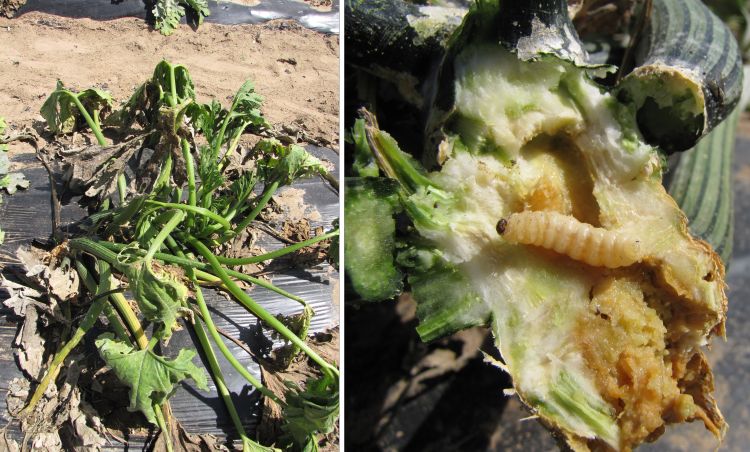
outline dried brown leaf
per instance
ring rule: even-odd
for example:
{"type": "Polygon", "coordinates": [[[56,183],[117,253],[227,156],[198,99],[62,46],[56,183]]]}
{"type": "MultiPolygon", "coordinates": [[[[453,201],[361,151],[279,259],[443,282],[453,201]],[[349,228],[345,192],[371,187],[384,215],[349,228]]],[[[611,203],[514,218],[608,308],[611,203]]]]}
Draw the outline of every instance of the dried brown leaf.
{"type": "MultiPolygon", "coordinates": [[[[194,434],[188,433],[180,423],[176,420],[174,416],[170,416],[170,435],[173,442],[174,450],[184,452],[205,452],[228,451],[227,447],[215,436],[210,434],[194,434]]],[[[155,443],[152,452],[167,452],[165,436],[160,434],[155,443]]]]}
{"type": "Polygon", "coordinates": [[[36,381],[38,381],[42,378],[44,370],[44,364],[45,340],[41,335],[38,328],[38,319],[39,315],[36,307],[26,308],[26,315],[24,321],[19,330],[14,341],[15,346],[14,350],[17,357],[20,368],[36,381]]]}
{"type": "Polygon", "coordinates": [[[19,452],[20,448],[17,442],[13,439],[8,436],[7,430],[6,429],[0,437],[0,450],[11,452],[19,452]]]}
{"type": "MultiPolygon", "coordinates": [[[[77,297],[79,292],[79,281],[77,272],[69,265],[69,261],[64,258],[59,262],[55,259],[51,258],[50,254],[42,250],[35,248],[19,248],[16,253],[17,256],[27,270],[25,276],[38,285],[47,289],[52,301],[68,301],[77,297]]],[[[54,312],[55,307],[54,302],[51,307],[54,312]]]]}
{"type": "MultiPolygon", "coordinates": [[[[81,369],[74,358],[65,369],[64,380],[59,388],[54,384],[49,385],[44,395],[31,413],[21,419],[21,428],[25,435],[24,442],[30,442],[31,450],[46,449],[52,451],[61,450],[98,451],[107,444],[107,431],[92,407],[82,399],[82,393],[77,384],[81,369]]],[[[31,394],[30,384],[28,380],[17,378],[10,381],[7,399],[8,412],[16,416],[26,404],[31,394]]]]}
{"type": "Polygon", "coordinates": [[[69,150],[43,150],[39,152],[52,168],[55,175],[62,175],[61,181],[72,194],[85,194],[86,196],[104,198],[115,191],[119,175],[125,171],[128,162],[143,143],[145,136],[141,135],[120,144],[108,146],[91,145],[69,150]]]}

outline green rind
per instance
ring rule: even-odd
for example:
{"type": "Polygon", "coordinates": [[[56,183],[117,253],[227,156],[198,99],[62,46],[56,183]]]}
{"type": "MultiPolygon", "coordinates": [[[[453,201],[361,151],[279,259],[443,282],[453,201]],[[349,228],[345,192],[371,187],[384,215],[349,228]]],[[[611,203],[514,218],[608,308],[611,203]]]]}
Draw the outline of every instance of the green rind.
{"type": "Polygon", "coordinates": [[[485,325],[489,323],[490,310],[473,288],[469,279],[457,269],[443,263],[437,265],[429,271],[412,275],[408,279],[414,297],[417,302],[417,316],[420,322],[416,329],[422,340],[426,342],[454,333],[473,326],[485,325]]]}
{"type": "Polygon", "coordinates": [[[390,72],[411,74],[423,81],[445,51],[447,40],[460,22],[460,18],[464,10],[456,7],[455,17],[432,18],[428,15],[431,7],[418,5],[400,0],[350,0],[345,2],[345,59],[346,63],[371,71],[381,69],[390,72]]]}
{"type": "Polygon", "coordinates": [[[347,178],[345,188],[345,233],[344,237],[345,255],[350,257],[344,261],[347,279],[353,289],[363,301],[378,301],[391,299],[400,293],[403,288],[403,275],[394,262],[396,246],[395,240],[396,226],[394,215],[400,210],[398,198],[398,187],[395,181],[386,179],[368,178],[347,178]]]}
{"type": "MultiPolygon", "coordinates": [[[[676,74],[694,82],[696,86],[693,96],[703,111],[703,117],[695,116],[686,119],[669,133],[661,137],[651,138],[653,144],[658,145],[668,152],[683,151],[690,148],[728,116],[739,101],[742,88],[742,60],[738,45],[733,35],[726,25],[699,0],[653,0],[653,6],[636,52],[635,69],[622,81],[625,89],[644,89],[638,84],[630,83],[634,78],[652,85],[658,94],[659,87],[654,84],[653,78],[669,84],[676,74]],[[699,120],[697,130],[693,130],[695,120],[699,120]]],[[[659,129],[659,124],[647,124],[641,129],[659,129]]],[[[668,116],[675,116],[678,110],[666,110],[671,112],[668,116]]],[[[643,134],[649,139],[648,133],[643,134]]]]}
{"type": "Polygon", "coordinates": [[[719,125],[693,148],[682,154],[674,172],[667,190],[687,216],[690,232],[709,243],[721,257],[726,266],[730,262],[733,242],[733,199],[731,169],[739,110],[735,109],[726,120],[719,125]]]}

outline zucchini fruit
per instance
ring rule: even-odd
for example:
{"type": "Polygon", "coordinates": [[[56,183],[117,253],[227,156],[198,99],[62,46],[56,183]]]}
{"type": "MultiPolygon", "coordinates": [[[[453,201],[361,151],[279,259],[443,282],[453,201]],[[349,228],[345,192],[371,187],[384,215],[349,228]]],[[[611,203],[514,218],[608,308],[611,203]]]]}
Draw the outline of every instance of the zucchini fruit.
{"type": "MultiPolygon", "coordinates": [[[[679,51],[709,51],[710,46],[697,48],[673,46],[658,71],[647,71],[660,25],[677,23],[674,15],[652,15],[643,42],[646,57],[637,56],[634,69],[612,88],[595,82],[616,68],[592,63],[576,35],[564,1],[477,1],[448,40],[437,71],[421,85],[425,118],[425,140],[419,163],[379,126],[374,114],[362,111],[367,144],[357,139],[357,169],[372,185],[377,177],[397,181],[398,206],[387,211],[403,210],[409,226],[394,228],[393,253],[363,256],[347,254],[347,278],[360,278],[350,267],[363,260],[375,268],[395,266],[401,270],[418,305],[419,332],[425,341],[475,325],[488,325],[504,361],[496,364],[512,376],[515,391],[527,407],[574,450],[628,450],[659,437],[667,424],[699,420],[720,439],[727,426],[713,398],[713,379],[702,349],[714,335],[723,336],[727,307],[723,261],[709,243],[691,235],[685,215],[661,183],[668,152],[690,148],[732,112],[740,80],[733,75],[737,44],[721,46],[722,57],[679,59],[679,51]],[[651,105],[686,109],[661,135],[649,132],[658,126],[651,105]],[[674,127],[689,127],[698,117],[701,121],[683,141],[666,143],[674,127]],[[693,86],[673,74],[702,73],[693,86]],[[707,94],[713,83],[723,87],[721,102],[707,94]],[[363,147],[369,147],[370,161],[364,156],[363,147]]],[[[731,155],[698,146],[696,153],[686,154],[673,180],[673,192],[689,211],[701,236],[718,244],[726,240],[732,211],[727,184],[712,182],[705,168],[721,168],[724,176],[731,155]],[[709,188],[703,201],[681,188],[699,171],[709,188]],[[703,207],[713,199],[718,207],[712,214],[703,207]],[[711,165],[690,164],[709,155],[711,165]]],[[[686,8],[692,21],[683,21],[685,29],[696,36],[701,27],[714,27],[714,37],[723,33],[710,16],[700,16],[701,8],[686,8]]],[[[373,190],[347,201],[348,209],[386,195],[373,190]]],[[[722,124],[709,137],[729,138],[722,124]]],[[[347,228],[346,240],[368,238],[347,228]]],[[[683,38],[669,33],[667,46],[683,38]]]]}

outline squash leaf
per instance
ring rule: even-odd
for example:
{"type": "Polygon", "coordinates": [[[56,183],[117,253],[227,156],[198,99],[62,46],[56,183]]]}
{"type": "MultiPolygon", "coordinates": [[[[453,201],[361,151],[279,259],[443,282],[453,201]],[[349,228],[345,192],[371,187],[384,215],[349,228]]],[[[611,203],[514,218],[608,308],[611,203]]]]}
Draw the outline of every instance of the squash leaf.
{"type": "Polygon", "coordinates": [[[259,165],[259,173],[267,184],[278,181],[280,185],[286,185],[290,184],[295,180],[302,177],[318,174],[326,174],[327,170],[321,161],[309,153],[302,147],[295,145],[284,146],[281,142],[273,138],[261,140],[257,145],[255,149],[267,155],[259,165]]]}
{"type": "Polygon", "coordinates": [[[154,405],[160,406],[173,394],[176,388],[176,384],[188,378],[192,379],[200,389],[208,390],[206,374],[203,369],[196,366],[192,361],[196,354],[194,350],[182,349],[176,358],[170,360],[149,350],[136,350],[129,344],[115,340],[113,334],[107,333],[101,335],[95,342],[101,356],[121,381],[131,387],[129,411],[141,411],[150,423],[156,424],[154,405]]]}
{"type": "Polygon", "coordinates": [[[339,410],[339,390],[337,382],[332,380],[328,377],[313,379],[308,379],[304,391],[295,383],[289,381],[285,382],[288,389],[285,395],[286,405],[283,409],[283,416],[286,423],[281,427],[285,434],[281,441],[286,449],[301,450],[305,452],[312,452],[318,450],[317,434],[326,434],[331,432],[335,425],[339,410]]]}
{"type": "Polygon", "coordinates": [[[95,88],[90,88],[78,93],[66,89],[62,82],[58,79],[56,88],[45,101],[41,109],[40,113],[53,133],[59,135],[71,133],[77,130],[83,122],[80,111],[76,105],[76,100],[81,103],[88,113],[97,117],[101,116],[111,108],[113,102],[109,93],[95,88]]]}
{"type": "Polygon", "coordinates": [[[188,292],[187,287],[181,283],[176,275],[164,270],[155,270],[150,262],[140,260],[125,267],[125,272],[128,278],[131,290],[144,317],[150,321],[164,324],[163,340],[169,337],[179,317],[191,311],[183,307],[183,302],[187,302],[188,292]]]}

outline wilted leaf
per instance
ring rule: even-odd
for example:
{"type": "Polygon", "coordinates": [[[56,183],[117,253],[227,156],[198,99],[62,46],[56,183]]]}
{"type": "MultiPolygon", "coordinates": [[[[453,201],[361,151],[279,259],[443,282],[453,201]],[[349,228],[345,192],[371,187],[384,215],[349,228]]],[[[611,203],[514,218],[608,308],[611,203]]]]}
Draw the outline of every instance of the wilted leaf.
{"type": "Polygon", "coordinates": [[[197,353],[193,350],[182,349],[176,358],[171,360],[156,354],[149,350],[136,350],[129,344],[117,341],[112,334],[103,334],[95,341],[101,356],[121,381],[130,387],[130,411],[140,410],[152,424],[156,424],[154,404],[161,406],[174,392],[176,384],[187,378],[193,379],[199,389],[208,390],[206,373],[191,361],[197,353]]]}
{"type": "Polygon", "coordinates": [[[73,432],[72,439],[75,443],[76,450],[97,451],[101,449],[106,443],[106,436],[107,430],[104,426],[94,410],[90,405],[81,399],[81,394],[79,389],[75,388],[71,393],[67,408],[68,414],[68,420],[73,432]]]}
{"type": "MultiPolygon", "coordinates": [[[[26,277],[30,278],[40,287],[46,288],[49,295],[53,296],[55,300],[64,301],[72,299],[78,295],[79,285],[78,273],[70,267],[70,263],[68,259],[64,257],[59,263],[54,261],[44,252],[35,248],[18,248],[16,255],[26,269],[26,277]],[[48,260],[52,260],[49,265],[44,262],[48,260]]],[[[49,304],[53,308],[56,306],[49,304]]]]}
{"type": "Polygon", "coordinates": [[[87,196],[104,198],[116,190],[118,176],[124,172],[129,161],[141,146],[145,136],[140,136],[120,144],[111,146],[93,145],[75,149],[59,151],[55,156],[48,154],[44,156],[53,168],[55,175],[62,174],[62,181],[71,194],[83,194],[87,196]]]}
{"type": "Polygon", "coordinates": [[[11,452],[18,452],[20,449],[18,443],[13,439],[8,436],[7,430],[4,430],[0,438],[0,450],[11,452]]]}
{"type": "Polygon", "coordinates": [[[190,315],[190,310],[181,306],[186,301],[189,293],[187,287],[179,281],[177,276],[164,270],[154,270],[152,264],[141,260],[129,265],[126,269],[126,273],[132,293],[142,313],[146,319],[164,324],[164,338],[168,338],[176,324],[177,318],[184,315],[190,315]]]}
{"type": "MultiPolygon", "coordinates": [[[[23,432],[35,432],[31,436],[32,450],[62,451],[63,450],[98,451],[105,445],[107,431],[91,406],[83,400],[81,391],[77,384],[81,369],[80,365],[73,358],[61,377],[63,381],[59,388],[54,384],[49,385],[44,395],[32,412],[20,419],[23,432]]],[[[8,383],[7,405],[9,413],[16,415],[26,404],[30,394],[30,385],[28,380],[17,378],[8,383]]]]}
{"type": "Polygon", "coordinates": [[[112,99],[110,95],[104,91],[93,88],[86,89],[80,93],[75,93],[65,88],[61,81],[58,80],[56,90],[52,92],[41,108],[40,113],[47,123],[51,131],[56,134],[66,134],[74,132],[77,128],[77,123],[81,115],[80,111],[74,102],[76,98],[90,114],[94,114],[101,115],[112,106],[112,99]]]}
{"type": "Polygon", "coordinates": [[[23,322],[14,341],[15,346],[14,350],[18,359],[19,367],[34,379],[38,380],[42,377],[44,369],[44,350],[45,339],[40,335],[38,323],[39,314],[36,308],[34,307],[25,310],[25,317],[23,322]]]}
{"type": "MultiPolygon", "coordinates": [[[[228,451],[225,445],[215,436],[211,434],[189,434],[173,415],[169,423],[170,436],[175,450],[186,452],[201,452],[228,451]]],[[[151,452],[167,452],[166,441],[164,435],[160,433],[151,452]]]]}
{"type": "Polygon", "coordinates": [[[30,305],[40,304],[43,294],[39,291],[33,288],[11,281],[0,275],[0,287],[6,289],[10,297],[2,302],[4,305],[12,310],[18,317],[25,317],[28,306],[30,305]]]}

